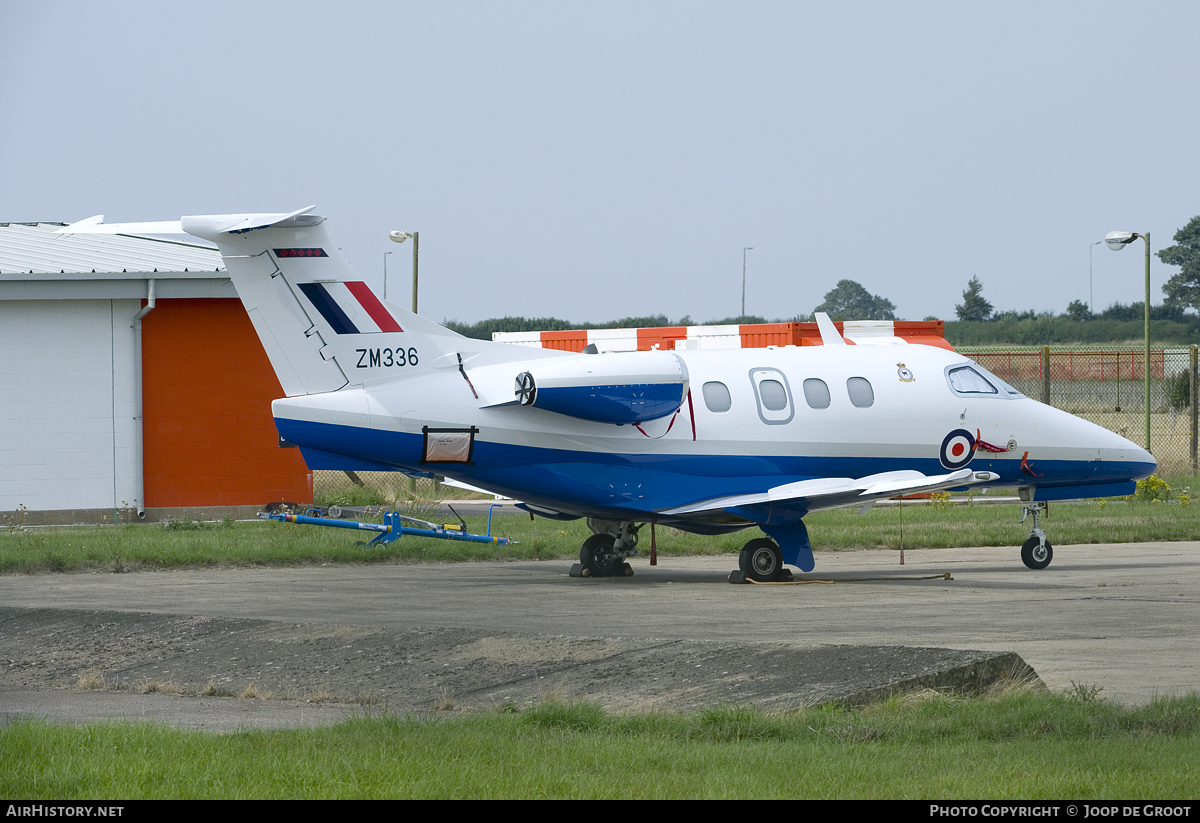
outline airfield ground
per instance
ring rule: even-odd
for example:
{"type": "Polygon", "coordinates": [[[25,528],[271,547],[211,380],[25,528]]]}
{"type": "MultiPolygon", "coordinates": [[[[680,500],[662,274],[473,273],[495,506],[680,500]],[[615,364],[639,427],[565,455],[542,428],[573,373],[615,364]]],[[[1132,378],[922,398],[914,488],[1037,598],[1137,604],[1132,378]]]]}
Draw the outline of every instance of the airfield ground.
{"type": "Polygon", "coordinates": [[[67,722],[114,716],[158,718],[206,728],[319,723],[366,709],[427,711],[435,704],[482,708],[555,696],[593,699],[611,710],[686,709],[723,702],[749,702],[768,709],[917,687],[959,688],[980,684],[1025,660],[1051,690],[1100,687],[1104,697],[1133,705],[1161,695],[1200,691],[1200,542],[1058,546],[1052,567],[1036,572],[1023,567],[1014,548],[910,550],[902,567],[891,550],[818,555],[817,583],[789,586],[734,586],[724,582],[735,557],[669,558],[656,567],[637,557],[630,579],[572,580],[563,561],[391,565],[12,576],[0,580],[0,706],[7,717],[33,714],[67,722]],[[91,675],[123,690],[80,690],[80,678],[91,675]],[[238,698],[250,685],[275,699],[238,698]],[[138,693],[157,684],[183,694],[138,693]]]}

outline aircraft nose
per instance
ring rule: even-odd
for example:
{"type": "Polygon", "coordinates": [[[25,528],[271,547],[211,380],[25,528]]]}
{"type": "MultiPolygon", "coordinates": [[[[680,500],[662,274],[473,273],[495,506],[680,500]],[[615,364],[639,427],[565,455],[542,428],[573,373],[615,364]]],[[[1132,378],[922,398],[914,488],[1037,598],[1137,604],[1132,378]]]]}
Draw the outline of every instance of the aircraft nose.
{"type": "Polygon", "coordinates": [[[1143,464],[1143,471],[1132,479],[1142,479],[1149,476],[1157,471],[1157,462],[1152,453],[1140,447],[1135,446],[1133,450],[1135,454],[1130,460],[1130,462],[1143,464]]]}
{"type": "Polygon", "coordinates": [[[1149,476],[1157,470],[1157,461],[1151,452],[1122,436],[1105,429],[1107,442],[1103,443],[1098,450],[1100,460],[1109,463],[1127,466],[1129,470],[1129,479],[1135,480],[1142,479],[1149,476]]]}
{"type": "Polygon", "coordinates": [[[1154,473],[1157,467],[1156,459],[1148,450],[1119,434],[1090,421],[1071,415],[1064,411],[1043,406],[1036,421],[1037,437],[1031,441],[1030,461],[1043,455],[1077,463],[1077,467],[1089,466],[1087,471],[1094,483],[1099,477],[1113,482],[1126,482],[1147,477],[1154,473]]]}

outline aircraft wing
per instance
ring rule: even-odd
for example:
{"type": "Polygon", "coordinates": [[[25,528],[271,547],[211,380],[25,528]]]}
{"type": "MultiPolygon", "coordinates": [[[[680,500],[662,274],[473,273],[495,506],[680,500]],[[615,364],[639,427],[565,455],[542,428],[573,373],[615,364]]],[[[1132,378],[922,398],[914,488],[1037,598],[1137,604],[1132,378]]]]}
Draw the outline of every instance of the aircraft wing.
{"type": "Polygon", "coordinates": [[[888,472],[857,478],[821,478],[785,484],[757,493],[719,497],[663,511],[659,514],[674,517],[702,516],[723,511],[733,513],[759,523],[781,522],[801,517],[810,512],[857,505],[865,506],[877,500],[903,495],[929,492],[998,480],[1000,475],[989,472],[974,472],[969,469],[961,469],[950,474],[927,476],[914,470],[888,472]]]}

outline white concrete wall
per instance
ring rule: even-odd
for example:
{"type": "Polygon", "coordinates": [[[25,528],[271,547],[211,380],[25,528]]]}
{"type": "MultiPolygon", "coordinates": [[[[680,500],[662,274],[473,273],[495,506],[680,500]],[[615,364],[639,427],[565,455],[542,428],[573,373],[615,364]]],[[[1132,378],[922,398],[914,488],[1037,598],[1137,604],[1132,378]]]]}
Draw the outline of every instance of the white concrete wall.
{"type": "Polygon", "coordinates": [[[132,319],[141,306],[138,300],[10,300],[0,301],[0,511],[12,511],[22,504],[31,510],[126,508],[135,504],[133,342],[132,319]]]}

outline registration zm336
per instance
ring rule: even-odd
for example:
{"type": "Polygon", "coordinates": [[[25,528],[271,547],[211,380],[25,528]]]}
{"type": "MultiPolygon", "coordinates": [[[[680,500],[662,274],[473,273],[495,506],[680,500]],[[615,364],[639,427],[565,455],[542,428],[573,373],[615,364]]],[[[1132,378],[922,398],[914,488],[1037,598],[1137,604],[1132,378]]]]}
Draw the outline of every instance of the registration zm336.
{"type": "MultiPolygon", "coordinates": [[[[977,364],[951,351],[925,345],[849,345],[826,315],[817,315],[823,346],[576,354],[466,338],[376,296],[337,249],[325,219],[311,207],[291,212],[182,217],[177,230],[216,244],[286,394],[271,405],[280,436],[300,447],[310,469],[395,471],[442,476],[519,499],[532,514],[555,519],[586,518],[592,534],[580,547],[582,573],[593,576],[625,575],[642,526],[656,524],[707,535],[759,528],[740,553],[740,571],[754,581],[778,580],[788,564],[809,572],[815,563],[804,517],[813,511],[852,506],[864,510],[879,499],[941,490],[1018,488],[1034,525],[1020,552],[1025,564],[1038,570],[1050,564],[1053,549],[1037,519],[1045,501],[1128,494],[1156,468],[1152,455],[1115,433],[1030,399],[977,364]]],[[[106,230],[95,219],[63,232],[106,230]]],[[[122,224],[122,234],[137,234],[136,225],[122,224]]]]}
{"type": "Polygon", "coordinates": [[[390,348],[355,349],[358,359],[355,367],[359,369],[367,368],[417,366],[419,362],[418,350],[414,347],[409,347],[408,349],[398,348],[394,350],[390,348]]]}

